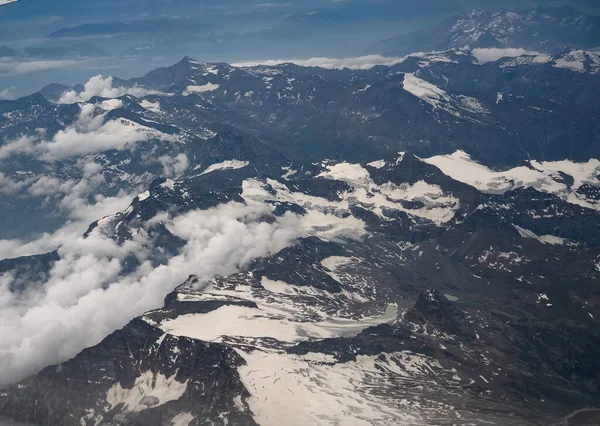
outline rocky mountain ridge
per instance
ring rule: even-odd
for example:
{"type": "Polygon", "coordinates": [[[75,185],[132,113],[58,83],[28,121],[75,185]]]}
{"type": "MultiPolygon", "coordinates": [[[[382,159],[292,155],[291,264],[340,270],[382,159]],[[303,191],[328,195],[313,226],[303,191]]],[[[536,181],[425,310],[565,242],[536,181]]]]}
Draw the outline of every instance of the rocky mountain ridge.
{"type": "Polygon", "coordinates": [[[387,55],[404,55],[417,51],[443,51],[449,49],[472,48],[520,48],[532,51],[553,54],[572,48],[596,48],[600,46],[600,17],[585,14],[571,7],[539,7],[539,8],[517,11],[500,10],[496,11],[473,10],[463,14],[457,14],[448,18],[432,28],[427,28],[379,42],[369,48],[369,52],[387,55]]]}
{"type": "Polygon", "coordinates": [[[571,51],[553,57],[519,56],[482,63],[472,52],[457,50],[442,53],[412,55],[395,65],[364,70],[334,70],[288,64],[242,68],[223,64],[207,64],[188,58],[171,67],[159,69],[132,81],[98,77],[79,87],[52,86],[35,95],[14,101],[0,101],[0,131],[4,141],[0,149],[3,206],[2,212],[8,226],[1,233],[6,239],[53,230],[67,219],[77,218],[65,194],[74,188],[77,199],[97,206],[100,195],[104,203],[129,201],[118,194],[145,189],[156,177],[186,177],[210,165],[233,159],[279,167],[294,161],[307,162],[329,158],[363,163],[405,150],[424,157],[464,150],[491,167],[508,168],[528,159],[585,161],[599,156],[594,105],[598,105],[598,57],[591,52],[571,51]],[[19,213],[25,208],[31,211],[30,222],[19,213]],[[77,146],[77,137],[86,138],[89,142],[77,146]]]}

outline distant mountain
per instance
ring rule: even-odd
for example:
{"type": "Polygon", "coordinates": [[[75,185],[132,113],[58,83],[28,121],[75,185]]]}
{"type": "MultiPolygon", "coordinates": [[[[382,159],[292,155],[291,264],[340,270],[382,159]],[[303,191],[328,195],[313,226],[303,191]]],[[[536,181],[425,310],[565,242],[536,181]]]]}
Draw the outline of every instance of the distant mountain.
{"type": "Polygon", "coordinates": [[[49,38],[77,38],[91,36],[103,36],[124,34],[131,33],[147,33],[168,32],[194,30],[198,30],[199,24],[191,19],[174,19],[150,20],[124,22],[107,22],[83,24],[77,27],[65,28],[55,31],[48,35],[49,38]]]}
{"type": "Polygon", "coordinates": [[[594,48],[600,46],[600,17],[587,15],[569,7],[537,8],[520,12],[498,11],[472,11],[463,15],[455,15],[434,26],[378,42],[368,48],[369,52],[390,55],[403,55],[414,52],[440,51],[464,48],[523,48],[529,50],[548,53],[557,53],[567,48],[594,48]]]}
{"type": "MultiPolygon", "coordinates": [[[[41,89],[39,93],[45,98],[52,102],[56,102],[60,99],[61,95],[72,88],[72,87],[60,84],[53,83],[48,85],[41,89]]],[[[80,90],[84,90],[81,87],[80,90]]]]}
{"type": "Polygon", "coordinates": [[[30,57],[49,58],[85,58],[105,56],[106,52],[89,43],[72,43],[74,44],[60,45],[54,45],[39,47],[30,47],[25,50],[25,54],[30,57]]]}

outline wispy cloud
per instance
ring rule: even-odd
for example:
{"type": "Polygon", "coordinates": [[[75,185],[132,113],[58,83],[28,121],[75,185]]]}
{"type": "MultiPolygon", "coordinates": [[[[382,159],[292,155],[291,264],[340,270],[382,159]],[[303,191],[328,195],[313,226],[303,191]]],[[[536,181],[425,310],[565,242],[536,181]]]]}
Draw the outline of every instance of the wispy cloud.
{"type": "Polygon", "coordinates": [[[80,64],[83,61],[71,60],[51,60],[29,61],[0,60],[0,74],[14,75],[25,74],[40,71],[72,67],[80,64]]]}
{"type": "Polygon", "coordinates": [[[285,3],[271,2],[267,2],[265,3],[257,4],[256,7],[261,8],[273,8],[286,7],[291,5],[291,3],[285,3]]]}

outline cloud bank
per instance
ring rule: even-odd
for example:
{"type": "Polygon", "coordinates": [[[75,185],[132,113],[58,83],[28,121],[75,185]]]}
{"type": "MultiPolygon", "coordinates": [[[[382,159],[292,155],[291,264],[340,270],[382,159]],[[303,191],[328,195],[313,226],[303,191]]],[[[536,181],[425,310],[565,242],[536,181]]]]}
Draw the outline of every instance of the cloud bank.
{"type": "Polygon", "coordinates": [[[346,68],[353,69],[370,69],[379,65],[392,66],[403,62],[406,58],[391,57],[387,57],[379,55],[369,55],[359,57],[338,59],[334,58],[320,57],[316,57],[308,59],[283,59],[256,61],[241,62],[232,65],[238,67],[249,67],[261,65],[273,66],[288,63],[292,63],[300,66],[326,68],[327,69],[342,69],[346,68]]]}
{"type": "Polygon", "coordinates": [[[216,275],[228,275],[237,271],[256,258],[277,252],[294,240],[301,232],[300,219],[291,213],[274,219],[270,224],[264,221],[264,215],[270,214],[270,209],[263,206],[248,206],[233,202],[209,210],[193,211],[179,217],[168,219],[165,224],[174,234],[188,241],[179,255],[173,257],[164,265],[153,267],[148,260],[143,234],[121,246],[95,231],[87,238],[64,235],[55,239],[62,244],[58,251],[61,257],[48,274],[48,279],[36,285],[30,283],[24,294],[12,293],[9,288],[16,278],[7,273],[0,276],[0,386],[17,381],[47,365],[68,359],[87,347],[96,344],[109,333],[125,324],[134,317],[150,309],[160,306],[165,295],[193,273],[205,282],[216,275]],[[138,269],[130,275],[122,276],[123,259],[132,254],[142,262],[138,269]]]}

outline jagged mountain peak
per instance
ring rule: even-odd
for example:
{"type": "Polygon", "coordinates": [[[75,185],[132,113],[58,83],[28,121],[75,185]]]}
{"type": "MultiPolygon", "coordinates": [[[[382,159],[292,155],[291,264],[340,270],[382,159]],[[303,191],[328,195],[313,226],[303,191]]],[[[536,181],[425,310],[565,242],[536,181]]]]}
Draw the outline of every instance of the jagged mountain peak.
{"type": "Polygon", "coordinates": [[[533,51],[554,54],[568,47],[592,48],[600,45],[600,18],[579,12],[570,7],[559,7],[555,8],[540,8],[521,11],[489,11],[475,10],[462,14],[457,14],[434,27],[383,41],[369,48],[371,52],[392,55],[405,54],[416,51],[445,50],[451,48],[461,48],[467,46],[471,48],[522,48],[533,51]]]}
{"type": "Polygon", "coordinates": [[[420,294],[413,308],[407,311],[404,316],[404,320],[417,324],[432,332],[435,330],[460,336],[460,339],[471,339],[475,337],[475,333],[469,323],[466,315],[455,306],[457,305],[448,299],[454,297],[445,295],[434,289],[429,289],[420,294]]]}
{"type": "Polygon", "coordinates": [[[567,49],[562,52],[552,57],[550,60],[554,67],[567,69],[578,72],[595,74],[600,71],[600,57],[597,52],[588,51],[580,49],[567,49]]]}

